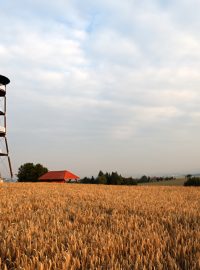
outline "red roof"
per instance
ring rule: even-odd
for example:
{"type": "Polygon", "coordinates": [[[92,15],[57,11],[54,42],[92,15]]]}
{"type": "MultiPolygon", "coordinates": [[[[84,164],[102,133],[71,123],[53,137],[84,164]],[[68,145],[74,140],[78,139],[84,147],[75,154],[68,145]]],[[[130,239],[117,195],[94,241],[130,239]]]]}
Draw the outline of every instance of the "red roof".
{"type": "Polygon", "coordinates": [[[79,177],[78,176],[74,174],[69,171],[65,171],[67,170],[63,171],[50,171],[40,177],[39,180],[45,180],[43,181],[52,180],[66,180],[75,179],[79,179],[79,177]]]}

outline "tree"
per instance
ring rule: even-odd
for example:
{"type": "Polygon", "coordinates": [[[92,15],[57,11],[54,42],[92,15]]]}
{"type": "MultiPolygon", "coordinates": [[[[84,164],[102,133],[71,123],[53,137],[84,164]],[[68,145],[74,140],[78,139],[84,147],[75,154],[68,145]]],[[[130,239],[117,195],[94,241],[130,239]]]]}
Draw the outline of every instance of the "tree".
{"type": "Polygon", "coordinates": [[[200,186],[200,178],[198,177],[192,177],[194,178],[189,178],[184,184],[184,186],[200,186]]]}
{"type": "Polygon", "coordinates": [[[120,174],[119,176],[117,172],[112,172],[111,177],[110,175],[110,180],[109,184],[114,185],[120,185],[122,182],[122,178],[120,174]]]}
{"type": "Polygon", "coordinates": [[[125,178],[123,176],[122,180],[121,185],[137,185],[137,181],[131,177],[125,178]]]}
{"type": "Polygon", "coordinates": [[[104,174],[100,169],[98,176],[99,177],[104,176],[104,174]]]}
{"type": "Polygon", "coordinates": [[[145,183],[149,181],[148,177],[145,175],[143,175],[139,180],[140,183],[145,183]]]}
{"type": "Polygon", "coordinates": [[[94,184],[95,183],[95,179],[92,175],[91,180],[91,184],[94,184]]]}
{"type": "Polygon", "coordinates": [[[107,180],[105,175],[100,175],[102,176],[98,176],[97,179],[97,183],[100,184],[107,184],[107,180]]]}
{"type": "Polygon", "coordinates": [[[184,177],[188,180],[192,178],[192,176],[193,175],[189,174],[184,177]]]}
{"type": "Polygon", "coordinates": [[[18,182],[36,182],[40,176],[48,172],[48,169],[42,165],[41,164],[37,164],[35,165],[32,163],[26,163],[22,165],[21,165],[18,171],[17,178],[18,176],[18,182]]]}

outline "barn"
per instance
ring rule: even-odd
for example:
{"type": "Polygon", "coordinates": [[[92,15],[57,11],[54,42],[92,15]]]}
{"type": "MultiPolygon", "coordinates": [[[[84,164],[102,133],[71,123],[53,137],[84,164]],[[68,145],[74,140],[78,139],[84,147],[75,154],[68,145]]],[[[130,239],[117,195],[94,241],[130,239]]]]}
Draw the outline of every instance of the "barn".
{"type": "Polygon", "coordinates": [[[38,178],[39,182],[50,182],[63,183],[72,182],[76,182],[80,179],[79,176],[76,175],[69,171],[65,170],[63,171],[50,171],[46,173],[40,177],[38,178]]]}

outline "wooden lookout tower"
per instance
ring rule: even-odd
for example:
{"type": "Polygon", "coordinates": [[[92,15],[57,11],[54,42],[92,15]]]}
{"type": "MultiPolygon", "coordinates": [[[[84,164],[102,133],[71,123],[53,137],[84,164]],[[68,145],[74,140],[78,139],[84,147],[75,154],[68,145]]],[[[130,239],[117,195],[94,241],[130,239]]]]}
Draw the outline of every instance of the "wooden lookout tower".
{"type": "MultiPolygon", "coordinates": [[[[10,81],[7,77],[0,75],[0,99],[1,103],[0,112],[0,137],[1,147],[2,145],[4,146],[3,149],[0,149],[0,157],[1,159],[5,157],[7,158],[9,169],[10,175],[12,179],[13,175],[10,158],[9,155],[8,144],[6,136],[6,87],[10,82],[10,81]]],[[[1,170],[0,172],[1,174],[1,170]]]]}

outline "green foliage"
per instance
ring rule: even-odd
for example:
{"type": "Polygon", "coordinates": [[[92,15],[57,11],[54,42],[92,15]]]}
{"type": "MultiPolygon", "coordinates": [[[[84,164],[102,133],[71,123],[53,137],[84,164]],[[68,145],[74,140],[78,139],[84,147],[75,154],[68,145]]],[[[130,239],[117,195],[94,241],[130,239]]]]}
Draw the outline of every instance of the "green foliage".
{"type": "Polygon", "coordinates": [[[96,179],[93,176],[91,179],[86,177],[81,180],[80,182],[82,183],[99,184],[117,185],[137,185],[137,181],[131,177],[129,178],[125,178],[120,175],[116,172],[109,173],[105,173],[105,174],[101,171],[100,171],[96,179]]]}
{"type": "Polygon", "coordinates": [[[99,177],[104,176],[104,174],[100,169],[98,176],[99,177]]]}
{"type": "Polygon", "coordinates": [[[162,177],[158,177],[156,176],[152,177],[144,175],[141,178],[137,179],[130,177],[127,178],[122,176],[116,172],[108,173],[109,172],[104,173],[100,170],[97,177],[95,179],[92,175],[92,178],[90,178],[86,177],[79,181],[82,183],[95,184],[120,185],[134,185],[146,183],[154,183],[168,181],[168,180],[173,181],[175,180],[175,178],[171,176],[162,177]]]}
{"type": "Polygon", "coordinates": [[[140,183],[144,183],[149,182],[149,178],[145,175],[143,175],[139,180],[140,183]]]}
{"type": "Polygon", "coordinates": [[[100,184],[107,184],[107,179],[105,175],[100,175],[102,176],[98,176],[96,180],[97,183],[100,184]]]}
{"type": "Polygon", "coordinates": [[[87,184],[91,182],[91,179],[87,177],[84,177],[83,180],[82,178],[80,182],[84,184],[87,184]]]}
{"type": "Polygon", "coordinates": [[[122,178],[122,180],[121,184],[124,185],[137,185],[137,180],[132,178],[133,177],[128,177],[130,178],[122,178]]]}
{"type": "Polygon", "coordinates": [[[164,181],[173,180],[176,178],[172,177],[158,177],[156,176],[152,177],[144,175],[139,179],[137,180],[138,184],[147,183],[151,183],[164,181]]]}
{"type": "Polygon", "coordinates": [[[184,184],[184,186],[200,186],[200,178],[198,177],[192,177],[194,178],[189,177],[188,179],[184,184]]]}
{"type": "Polygon", "coordinates": [[[34,165],[33,163],[26,163],[22,165],[21,165],[18,171],[17,178],[18,176],[18,182],[36,182],[40,176],[48,172],[48,170],[45,166],[44,168],[43,165],[39,164],[34,165]]]}
{"type": "Polygon", "coordinates": [[[120,174],[119,176],[117,172],[112,172],[112,173],[109,179],[109,184],[114,185],[120,185],[122,182],[122,178],[120,174]]]}

